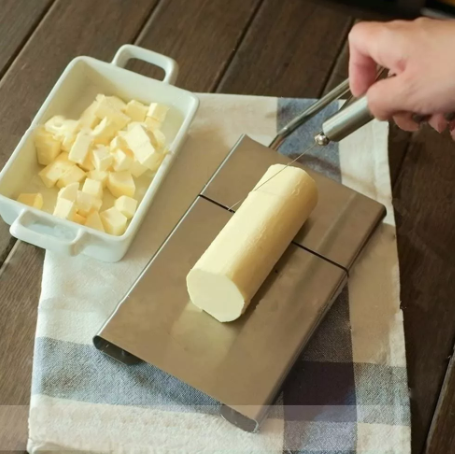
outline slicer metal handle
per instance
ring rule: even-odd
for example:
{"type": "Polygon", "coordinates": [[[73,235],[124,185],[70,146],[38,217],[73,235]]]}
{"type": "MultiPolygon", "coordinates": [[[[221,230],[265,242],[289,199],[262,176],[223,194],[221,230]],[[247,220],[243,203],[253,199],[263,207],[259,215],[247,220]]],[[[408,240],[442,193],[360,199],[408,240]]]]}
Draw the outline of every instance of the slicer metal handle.
{"type": "Polygon", "coordinates": [[[330,104],[350,92],[349,87],[349,80],[345,80],[319,100],[314,103],[299,115],[287,124],[279,131],[277,135],[270,144],[269,148],[277,150],[287,137],[330,104]]]}
{"type": "Polygon", "coordinates": [[[322,126],[322,132],[315,137],[315,140],[318,145],[326,145],[331,142],[338,142],[357,130],[374,119],[368,107],[368,101],[366,95],[350,103],[347,107],[343,108],[337,113],[324,122],[322,126]]]}

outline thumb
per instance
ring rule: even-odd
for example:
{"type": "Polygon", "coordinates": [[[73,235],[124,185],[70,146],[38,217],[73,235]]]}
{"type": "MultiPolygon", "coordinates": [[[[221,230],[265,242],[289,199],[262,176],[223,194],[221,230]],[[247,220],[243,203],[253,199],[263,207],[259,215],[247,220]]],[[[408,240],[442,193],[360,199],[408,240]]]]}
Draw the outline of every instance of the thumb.
{"type": "Polygon", "coordinates": [[[400,112],[413,110],[408,108],[410,104],[409,99],[409,94],[406,88],[407,84],[404,83],[402,75],[392,77],[377,81],[368,89],[367,93],[368,105],[371,113],[379,120],[388,120],[394,115],[400,112]]]}

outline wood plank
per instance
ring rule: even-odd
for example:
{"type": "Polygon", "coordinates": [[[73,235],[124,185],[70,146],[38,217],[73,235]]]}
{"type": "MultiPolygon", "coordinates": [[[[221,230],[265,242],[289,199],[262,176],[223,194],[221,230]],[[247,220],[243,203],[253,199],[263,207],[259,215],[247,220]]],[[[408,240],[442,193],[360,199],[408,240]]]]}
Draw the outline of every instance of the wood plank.
{"type": "Polygon", "coordinates": [[[426,446],[425,454],[430,454],[451,453],[455,452],[455,364],[455,356],[453,351],[452,354],[440,395],[439,400],[432,423],[426,446]]]}
{"type": "MultiPolygon", "coordinates": [[[[14,432],[4,424],[0,427],[0,439],[2,443],[0,447],[18,450],[25,450],[27,437],[27,409],[30,399],[31,373],[33,356],[34,335],[36,327],[37,301],[37,292],[40,288],[41,282],[41,266],[44,255],[43,251],[34,247],[18,241],[0,270],[0,340],[2,347],[2,354],[0,358],[0,408],[5,409],[10,406],[18,412],[15,418],[14,432]],[[25,280],[19,280],[16,276],[22,276],[25,280]]],[[[8,418],[12,417],[13,412],[8,410],[8,418]]]]}
{"type": "Polygon", "coordinates": [[[348,68],[349,56],[349,50],[348,43],[347,38],[336,61],[327,83],[324,88],[323,92],[324,96],[326,94],[348,78],[349,74],[348,68]]]}
{"type": "MultiPolygon", "coordinates": [[[[55,0],[38,0],[31,2],[28,0],[1,0],[0,19],[0,42],[2,43],[0,47],[0,79],[1,79],[32,33],[39,22],[47,12],[55,0]]],[[[0,268],[14,244],[14,240],[9,234],[9,229],[0,219],[0,268]]]]}
{"type": "Polygon", "coordinates": [[[415,136],[406,157],[394,191],[394,203],[397,221],[398,248],[400,260],[401,294],[405,329],[412,416],[413,438],[413,453],[422,452],[452,350],[455,330],[455,307],[452,302],[455,289],[455,231],[452,226],[455,215],[455,187],[452,182],[455,169],[454,143],[447,137],[442,137],[428,127],[424,127],[415,136]]]}
{"type": "MultiPolygon", "coordinates": [[[[116,0],[107,9],[104,2],[93,2],[89,0],[58,0],[11,67],[0,84],[0,96],[3,102],[0,106],[2,146],[0,150],[0,166],[3,165],[59,75],[72,58],[82,54],[88,54],[107,60],[111,59],[118,47],[125,43],[134,41],[155,5],[157,0],[136,0],[134,9],[128,0],[116,0]]],[[[18,241],[2,269],[0,291],[0,342],[4,348],[0,360],[0,404],[28,405],[29,401],[33,343],[36,323],[36,310],[40,289],[43,251],[18,241]]]]}
{"type": "Polygon", "coordinates": [[[352,19],[347,15],[342,15],[332,10],[314,3],[297,0],[265,0],[246,35],[244,40],[222,80],[217,88],[217,92],[294,97],[316,97],[321,94],[348,32],[352,19]]]}
{"type": "Polygon", "coordinates": [[[37,296],[35,290],[40,290],[41,280],[42,262],[44,255],[42,250],[18,241],[13,248],[0,272],[1,291],[0,296],[0,334],[2,349],[2,354],[0,358],[0,405],[28,405],[30,396],[30,374],[32,363],[32,353],[36,326],[37,296]],[[16,276],[27,277],[26,281],[20,281],[16,276]],[[24,351],[30,353],[24,355],[24,351]]]}
{"type": "Polygon", "coordinates": [[[0,13],[0,78],[2,77],[37,25],[52,4],[54,0],[35,0],[32,2],[29,0],[1,0],[0,13]]]}
{"type": "MultiPolygon", "coordinates": [[[[138,40],[138,44],[174,58],[179,64],[180,72],[177,85],[195,92],[208,92],[213,91],[219,79],[225,70],[237,48],[246,28],[263,0],[231,0],[227,3],[223,0],[201,0],[188,2],[187,0],[170,0],[160,4],[150,22],[144,29],[138,40]]],[[[155,78],[160,73],[143,63],[136,62],[127,68],[155,78]]]]}

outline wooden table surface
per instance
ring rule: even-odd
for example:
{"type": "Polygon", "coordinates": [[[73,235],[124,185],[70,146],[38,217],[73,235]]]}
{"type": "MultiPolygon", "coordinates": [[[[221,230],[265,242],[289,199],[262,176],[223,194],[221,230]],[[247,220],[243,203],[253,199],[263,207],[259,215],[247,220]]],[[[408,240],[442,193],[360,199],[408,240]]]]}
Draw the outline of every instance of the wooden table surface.
{"type": "MultiPolygon", "coordinates": [[[[355,20],[353,11],[335,9],[305,0],[0,0],[0,170],[5,163],[63,69],[76,56],[86,54],[109,62],[121,44],[132,43],[169,55],[178,61],[181,68],[178,85],[194,92],[213,92],[294,97],[318,97],[347,76],[347,35],[355,20]]],[[[452,355],[455,337],[455,146],[450,139],[425,127],[413,136],[393,128],[390,140],[390,159],[401,271],[401,297],[404,314],[410,392],[412,404],[412,453],[455,453],[455,369],[452,355]]],[[[11,238],[7,225],[0,221],[0,406],[27,406],[30,398],[30,379],[37,305],[40,292],[43,251],[11,238]]],[[[25,415],[16,429],[15,452],[25,451],[26,421],[25,415]]],[[[154,76],[154,70],[146,65],[134,63],[130,68],[154,76]]]]}

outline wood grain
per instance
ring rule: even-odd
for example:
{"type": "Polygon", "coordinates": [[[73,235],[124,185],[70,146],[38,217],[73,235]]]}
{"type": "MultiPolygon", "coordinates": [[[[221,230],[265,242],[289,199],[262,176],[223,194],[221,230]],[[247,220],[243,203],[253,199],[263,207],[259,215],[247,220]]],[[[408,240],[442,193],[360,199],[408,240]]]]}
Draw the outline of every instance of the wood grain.
{"type": "Polygon", "coordinates": [[[332,10],[312,3],[299,0],[265,0],[245,37],[225,75],[217,88],[217,92],[293,97],[316,97],[320,95],[329,77],[331,70],[342,47],[351,23],[351,17],[336,13],[332,10]]]}
{"type": "Polygon", "coordinates": [[[394,204],[397,222],[398,247],[400,262],[402,307],[404,312],[404,318],[412,415],[413,439],[413,454],[422,452],[452,350],[455,330],[455,306],[452,301],[455,290],[455,231],[453,227],[455,216],[455,186],[452,179],[455,174],[455,150],[453,142],[446,137],[441,137],[427,126],[416,135],[406,156],[394,192],[394,204]]]}
{"type": "Polygon", "coordinates": [[[36,290],[40,290],[42,265],[44,253],[39,249],[21,242],[17,242],[4,264],[0,272],[0,334],[2,349],[2,354],[0,358],[0,405],[28,405],[30,394],[30,376],[36,319],[37,300],[36,290]],[[17,276],[21,276],[21,280],[17,280],[17,276]]]}
{"type": "MultiPolygon", "coordinates": [[[[1,0],[0,5],[0,79],[1,79],[36,27],[39,22],[47,12],[51,6],[54,0],[38,0],[31,2],[28,0],[1,0]]],[[[9,236],[9,229],[0,219],[0,268],[14,244],[14,240],[9,236]]]]}
{"type": "Polygon", "coordinates": [[[455,362],[455,356],[453,351],[440,394],[439,400],[432,423],[427,441],[425,454],[430,454],[451,453],[455,452],[455,362]]]}
{"type": "MultiPolygon", "coordinates": [[[[227,3],[223,0],[200,0],[196,1],[178,0],[169,0],[160,4],[155,13],[139,37],[138,44],[174,58],[179,63],[180,71],[177,86],[196,92],[212,92],[237,49],[245,30],[263,0],[231,0],[227,3]]],[[[152,77],[156,77],[158,73],[148,65],[141,63],[135,63],[128,68],[152,77]]]]}
{"type": "Polygon", "coordinates": [[[3,76],[13,60],[36,27],[37,24],[42,18],[52,4],[54,0],[0,0],[0,78],[3,76]]]}
{"type": "Polygon", "coordinates": [[[2,353],[0,357],[0,408],[11,405],[16,406],[8,412],[8,418],[12,418],[15,409],[18,413],[15,418],[14,430],[6,431],[8,426],[3,424],[0,428],[0,448],[9,448],[13,446],[16,451],[26,449],[27,433],[27,409],[30,400],[31,372],[32,368],[34,337],[36,326],[37,304],[37,294],[40,288],[43,251],[17,241],[14,247],[0,271],[0,342],[2,346],[2,353]],[[21,275],[20,281],[16,278],[21,275]]]}
{"type": "Polygon", "coordinates": [[[331,72],[323,91],[323,95],[326,94],[348,78],[349,74],[348,68],[349,58],[349,48],[347,38],[337,58],[334,66],[331,72]]]}

